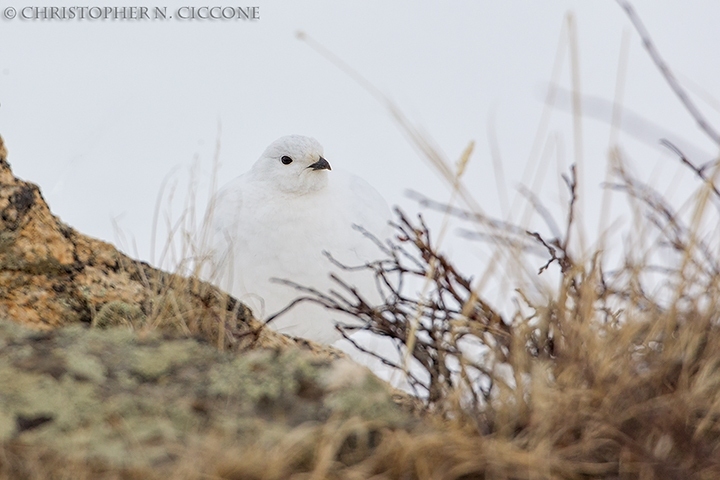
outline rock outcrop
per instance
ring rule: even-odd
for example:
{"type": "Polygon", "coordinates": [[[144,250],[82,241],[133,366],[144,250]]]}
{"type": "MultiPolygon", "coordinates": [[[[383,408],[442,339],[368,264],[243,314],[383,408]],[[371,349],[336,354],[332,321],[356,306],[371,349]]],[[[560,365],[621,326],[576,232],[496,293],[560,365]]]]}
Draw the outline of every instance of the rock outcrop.
{"type": "Polygon", "coordinates": [[[214,342],[221,348],[241,348],[251,345],[271,346],[293,344],[291,340],[261,327],[244,305],[208,284],[157,270],[144,263],[131,259],[107,243],[84,235],[65,224],[52,214],[38,187],[14,177],[7,159],[7,151],[0,137],[0,316],[38,330],[47,330],[77,323],[99,326],[126,324],[139,331],[157,329],[176,331],[188,336],[198,336],[214,342]]]}

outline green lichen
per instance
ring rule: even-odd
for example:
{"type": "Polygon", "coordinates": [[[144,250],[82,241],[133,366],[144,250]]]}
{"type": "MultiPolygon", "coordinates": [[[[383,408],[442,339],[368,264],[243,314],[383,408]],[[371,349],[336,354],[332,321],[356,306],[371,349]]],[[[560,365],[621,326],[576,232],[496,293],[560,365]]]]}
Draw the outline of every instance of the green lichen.
{"type": "Polygon", "coordinates": [[[407,416],[392,400],[386,384],[373,375],[367,374],[363,381],[344,389],[340,389],[325,397],[325,405],[334,412],[345,417],[359,417],[363,419],[376,421],[391,426],[405,425],[408,420],[407,416]]]}
{"type": "MultiPolygon", "coordinates": [[[[146,317],[140,306],[120,301],[111,301],[102,306],[101,308],[93,318],[92,325],[100,328],[104,328],[114,326],[134,326],[137,328],[145,323],[146,317]]],[[[84,295],[90,295],[88,290],[84,295]]]]}
{"type": "Polygon", "coordinates": [[[296,395],[302,382],[315,382],[319,373],[317,367],[312,365],[309,357],[300,355],[295,351],[280,353],[272,351],[260,351],[236,358],[231,362],[213,367],[209,375],[210,382],[209,391],[210,395],[229,396],[242,396],[251,402],[256,403],[262,400],[269,401],[276,401],[287,395],[296,395]]]}
{"type": "Polygon", "coordinates": [[[212,347],[187,339],[166,339],[159,336],[140,337],[127,328],[94,329],[75,326],[42,333],[33,332],[4,321],[0,323],[0,442],[15,441],[50,449],[62,458],[99,462],[107,466],[144,467],[173,461],[173,450],[205,438],[222,439],[233,444],[275,445],[291,434],[337,416],[371,418],[396,426],[402,414],[394,406],[382,384],[371,376],[347,388],[329,389],[323,386],[332,364],[295,349],[233,353],[220,353],[212,347]]]}
{"type": "Polygon", "coordinates": [[[131,371],[145,380],[152,381],[169,374],[174,367],[182,364],[188,360],[190,354],[189,350],[195,345],[195,341],[178,341],[170,343],[163,343],[154,348],[140,348],[133,352],[130,361],[131,367],[131,371]]]}

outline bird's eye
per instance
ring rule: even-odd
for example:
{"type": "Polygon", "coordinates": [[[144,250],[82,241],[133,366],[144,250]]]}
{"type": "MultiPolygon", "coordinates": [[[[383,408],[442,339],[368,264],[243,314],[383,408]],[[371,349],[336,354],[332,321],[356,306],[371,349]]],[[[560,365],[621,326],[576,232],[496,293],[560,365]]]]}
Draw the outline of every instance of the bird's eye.
{"type": "Polygon", "coordinates": [[[291,157],[287,156],[282,156],[281,160],[283,164],[288,165],[293,161],[291,157]]]}

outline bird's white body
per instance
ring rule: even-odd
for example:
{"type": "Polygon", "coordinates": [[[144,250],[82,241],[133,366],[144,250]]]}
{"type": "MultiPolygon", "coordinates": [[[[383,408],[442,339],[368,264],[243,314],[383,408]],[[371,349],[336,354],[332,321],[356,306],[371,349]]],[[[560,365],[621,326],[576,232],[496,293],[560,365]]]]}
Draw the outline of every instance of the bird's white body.
{"type": "MultiPolygon", "coordinates": [[[[353,224],[360,225],[381,239],[388,236],[389,210],[384,200],[368,183],[356,176],[332,170],[323,156],[322,147],[312,138],[296,136],[282,137],[269,147],[251,169],[221,189],[216,198],[212,225],[214,274],[212,281],[250,306],[257,317],[263,319],[280,310],[302,294],[291,287],[273,282],[273,278],[285,279],[326,293],[339,287],[328,277],[332,271],[356,287],[371,300],[379,298],[372,273],[340,271],[322,252],[326,251],[343,264],[356,266],[383,256],[377,246],[360,232],[352,228],[353,224]]],[[[341,337],[334,327],[336,322],[352,323],[352,319],[309,302],[303,302],[269,324],[280,332],[324,343],[331,343],[341,337]]]]}

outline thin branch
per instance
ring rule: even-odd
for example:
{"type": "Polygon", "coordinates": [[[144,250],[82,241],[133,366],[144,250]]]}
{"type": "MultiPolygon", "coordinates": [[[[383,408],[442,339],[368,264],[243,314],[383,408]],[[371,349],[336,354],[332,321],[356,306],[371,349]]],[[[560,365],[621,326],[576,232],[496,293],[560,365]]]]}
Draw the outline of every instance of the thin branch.
{"type": "Polygon", "coordinates": [[[616,0],[619,5],[624,9],[631,22],[640,36],[644,46],[653,61],[675,94],[680,100],[688,112],[694,119],[700,128],[720,147],[720,134],[712,127],[689,97],[687,93],[679,83],[667,64],[660,55],[643,23],[628,0],[616,0]]]}
{"type": "Polygon", "coordinates": [[[691,169],[698,177],[709,185],[710,185],[713,192],[718,199],[720,199],[720,192],[711,180],[705,174],[706,169],[717,162],[715,161],[708,162],[699,167],[690,162],[681,150],[667,139],[661,139],[660,143],[675,153],[679,157],[680,161],[691,169]]]}

